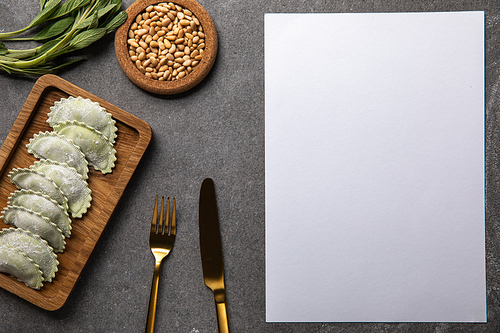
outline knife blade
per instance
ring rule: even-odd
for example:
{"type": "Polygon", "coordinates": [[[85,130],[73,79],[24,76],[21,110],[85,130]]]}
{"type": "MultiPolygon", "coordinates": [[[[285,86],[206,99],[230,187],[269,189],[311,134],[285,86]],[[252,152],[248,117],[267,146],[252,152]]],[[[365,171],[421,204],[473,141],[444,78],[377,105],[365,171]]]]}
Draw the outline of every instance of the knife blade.
{"type": "Polygon", "coordinates": [[[216,305],[217,320],[220,333],[228,333],[229,329],[226,305],[226,299],[224,281],[224,273],[222,253],[222,248],[217,207],[215,188],[213,180],[207,177],[202,183],[200,191],[199,208],[199,227],[200,247],[204,280],[206,286],[213,291],[216,305]]]}

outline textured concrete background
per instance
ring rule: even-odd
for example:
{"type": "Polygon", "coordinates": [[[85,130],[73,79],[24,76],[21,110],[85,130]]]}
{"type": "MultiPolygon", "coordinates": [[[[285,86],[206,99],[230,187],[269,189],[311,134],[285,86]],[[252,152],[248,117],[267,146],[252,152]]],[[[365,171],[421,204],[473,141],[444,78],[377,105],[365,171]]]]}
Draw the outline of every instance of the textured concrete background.
{"type": "MultiPolygon", "coordinates": [[[[154,138],[64,308],[54,312],[47,312],[0,288],[0,332],[140,332],[144,330],[153,268],[153,259],[148,246],[148,230],[153,198],[156,193],[176,196],[178,212],[178,235],[174,249],[162,267],[156,332],[216,332],[215,309],[211,292],[203,283],[198,241],[198,205],[199,187],[204,177],[212,177],[216,183],[223,246],[230,325],[235,332],[500,332],[500,164],[500,2],[496,0],[325,0],[221,1],[199,0],[213,18],[219,37],[219,54],[211,73],[200,85],[188,93],[174,97],[156,96],[143,91],[130,82],[119,68],[114,51],[112,33],[84,52],[87,61],[59,75],[65,79],[148,122],[153,130],[154,138]],[[419,323],[286,323],[270,324],[265,322],[264,93],[264,12],[378,12],[457,11],[463,10],[485,10],[486,80],[486,227],[488,324],[419,323]]],[[[5,139],[36,79],[0,74],[0,142],[5,139]]],[[[0,30],[9,31],[25,27],[38,12],[39,0],[0,0],[0,30]]],[[[315,69],[317,64],[304,63],[304,68],[315,69]]],[[[125,0],[122,8],[127,8],[133,1],[125,0]]]]}

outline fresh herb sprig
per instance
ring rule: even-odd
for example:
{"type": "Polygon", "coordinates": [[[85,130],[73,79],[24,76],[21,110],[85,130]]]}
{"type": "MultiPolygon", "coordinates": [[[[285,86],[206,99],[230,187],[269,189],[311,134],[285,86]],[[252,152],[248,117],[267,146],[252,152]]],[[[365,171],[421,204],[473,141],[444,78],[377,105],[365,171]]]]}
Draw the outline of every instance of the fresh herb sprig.
{"type": "Polygon", "coordinates": [[[53,73],[83,59],[76,59],[60,63],[56,61],[63,55],[86,47],[100,39],[107,34],[115,30],[127,20],[127,13],[120,10],[122,0],[67,0],[63,3],[59,0],[40,0],[40,12],[25,28],[12,32],[0,33],[0,40],[12,41],[34,41],[44,43],[32,49],[18,50],[9,49],[0,41],[0,68],[6,72],[35,76],[53,73]],[[42,24],[47,25],[32,37],[16,37],[22,33],[42,24]]]}

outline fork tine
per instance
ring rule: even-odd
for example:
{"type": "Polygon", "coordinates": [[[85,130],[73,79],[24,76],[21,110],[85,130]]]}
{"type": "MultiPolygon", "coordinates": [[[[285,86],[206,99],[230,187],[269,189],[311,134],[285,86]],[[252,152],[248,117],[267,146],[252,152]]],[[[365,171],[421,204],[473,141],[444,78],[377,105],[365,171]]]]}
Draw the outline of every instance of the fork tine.
{"type": "Polygon", "coordinates": [[[166,229],[165,231],[167,235],[169,234],[170,218],[170,198],[171,197],[167,196],[167,204],[166,219],[165,221],[166,225],[166,229]]]}
{"type": "Polygon", "coordinates": [[[159,221],[158,226],[157,233],[161,233],[162,234],[164,233],[165,223],[164,218],[163,220],[164,210],[164,196],[162,196],[161,206],[160,217],[158,221],[159,221]]]}
{"type": "Polygon", "coordinates": [[[155,203],[154,208],[153,219],[152,217],[151,232],[157,233],[156,232],[156,223],[157,219],[158,201],[158,195],[156,195],[155,203]]]}
{"type": "Polygon", "coordinates": [[[170,235],[171,235],[175,236],[176,232],[176,210],[175,197],[173,197],[173,205],[172,218],[171,222],[170,235]]]}

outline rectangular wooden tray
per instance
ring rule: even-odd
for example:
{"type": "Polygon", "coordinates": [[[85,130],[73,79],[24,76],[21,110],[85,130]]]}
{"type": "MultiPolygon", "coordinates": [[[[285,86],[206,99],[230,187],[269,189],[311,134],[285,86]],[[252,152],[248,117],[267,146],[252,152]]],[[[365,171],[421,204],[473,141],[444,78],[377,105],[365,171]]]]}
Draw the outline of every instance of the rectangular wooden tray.
{"type": "MultiPolygon", "coordinates": [[[[115,147],[117,160],[112,173],[104,175],[90,167],[88,183],[92,193],[91,207],[82,218],[72,220],[72,236],[66,239],[66,247],[63,253],[58,254],[58,271],[52,282],[45,282],[41,290],[33,290],[9,275],[0,273],[0,286],[26,300],[46,310],[56,310],[63,306],[72,290],[124,191],[146,149],[152,137],[151,127],[145,122],[90,93],[54,75],[46,75],[37,80],[19,115],[0,150],[0,208],[6,207],[8,198],[16,189],[7,176],[13,168],[26,168],[33,164],[36,159],[27,152],[26,145],[36,132],[53,131],[46,121],[50,106],[62,98],[82,96],[98,103],[113,115],[118,129],[115,147]]],[[[11,227],[0,220],[0,229],[11,227]]]]}

